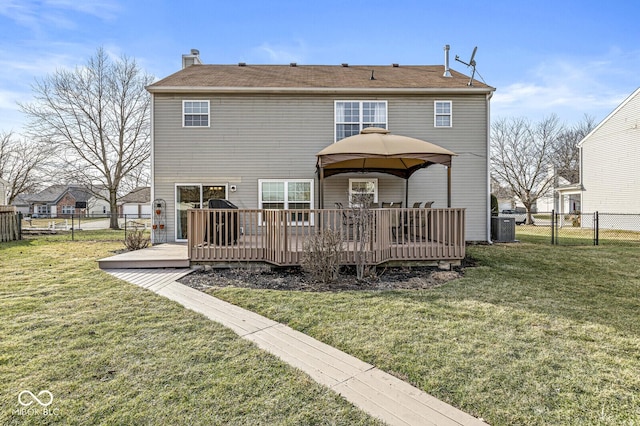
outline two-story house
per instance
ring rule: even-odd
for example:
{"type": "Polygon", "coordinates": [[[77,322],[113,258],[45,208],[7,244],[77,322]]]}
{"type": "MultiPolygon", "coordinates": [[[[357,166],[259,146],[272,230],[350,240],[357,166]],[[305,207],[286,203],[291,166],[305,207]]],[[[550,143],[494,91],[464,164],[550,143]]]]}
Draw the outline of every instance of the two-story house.
{"type": "Polygon", "coordinates": [[[367,66],[345,64],[333,65],[254,65],[242,63],[234,65],[203,65],[197,50],[183,56],[183,69],[149,86],[152,99],[152,199],[164,201],[167,241],[184,241],[187,237],[187,209],[206,207],[210,198],[225,198],[241,209],[314,209],[339,203],[347,205],[353,191],[369,191],[375,203],[409,201],[403,207],[411,207],[414,202],[431,202],[433,208],[448,208],[447,179],[451,182],[449,198],[452,207],[466,209],[466,240],[488,241],[490,237],[489,159],[490,99],[495,89],[468,77],[448,68],[448,45],[445,51],[445,65],[418,66],[399,64],[367,66]],[[316,154],[331,144],[358,133],[366,127],[380,127],[392,133],[427,141],[454,152],[449,179],[446,166],[436,165],[418,171],[411,176],[409,186],[402,178],[382,173],[346,173],[325,179],[321,204],[316,154]]]}

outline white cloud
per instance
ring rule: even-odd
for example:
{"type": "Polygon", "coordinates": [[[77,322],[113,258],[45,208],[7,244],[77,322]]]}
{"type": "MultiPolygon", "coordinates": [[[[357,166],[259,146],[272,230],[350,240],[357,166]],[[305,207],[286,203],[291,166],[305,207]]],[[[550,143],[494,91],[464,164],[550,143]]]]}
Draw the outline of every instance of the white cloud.
{"type": "Polygon", "coordinates": [[[111,20],[115,18],[120,10],[119,4],[115,1],[93,0],[46,0],[42,1],[24,0],[1,0],[0,5],[0,14],[12,20],[20,26],[28,28],[41,37],[49,27],[68,29],[73,29],[77,27],[76,23],[70,18],[69,11],[73,11],[88,15],[94,16],[103,20],[111,20]]]}
{"type": "Polygon", "coordinates": [[[257,58],[257,63],[286,64],[293,62],[303,62],[306,55],[307,49],[304,42],[298,40],[294,45],[273,45],[266,42],[259,46],[253,49],[252,56],[255,55],[257,58]]]}
{"type": "Polygon", "coordinates": [[[560,117],[572,121],[580,119],[584,114],[592,115],[598,120],[602,119],[633,91],[637,84],[637,78],[628,71],[638,68],[629,64],[640,62],[640,55],[627,53],[623,61],[624,53],[617,49],[613,49],[603,57],[586,60],[578,58],[561,59],[553,58],[539,64],[526,75],[526,80],[521,80],[498,88],[492,100],[493,116],[525,116],[535,119],[554,113],[560,117]]]}

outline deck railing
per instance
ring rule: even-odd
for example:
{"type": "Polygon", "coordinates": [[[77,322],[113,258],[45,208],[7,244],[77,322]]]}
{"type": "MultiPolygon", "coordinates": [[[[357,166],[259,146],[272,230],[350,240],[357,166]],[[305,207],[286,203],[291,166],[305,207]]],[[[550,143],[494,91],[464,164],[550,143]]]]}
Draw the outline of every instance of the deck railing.
{"type": "Polygon", "coordinates": [[[188,244],[189,256],[192,261],[233,262],[261,261],[279,265],[300,265],[305,243],[309,236],[325,229],[331,229],[340,233],[344,242],[343,264],[355,264],[358,255],[365,255],[366,263],[379,264],[390,261],[457,261],[465,257],[465,209],[368,209],[366,216],[359,215],[357,210],[346,209],[300,210],[226,209],[194,209],[188,211],[188,244]],[[362,239],[362,232],[366,232],[366,237],[362,239]]]}

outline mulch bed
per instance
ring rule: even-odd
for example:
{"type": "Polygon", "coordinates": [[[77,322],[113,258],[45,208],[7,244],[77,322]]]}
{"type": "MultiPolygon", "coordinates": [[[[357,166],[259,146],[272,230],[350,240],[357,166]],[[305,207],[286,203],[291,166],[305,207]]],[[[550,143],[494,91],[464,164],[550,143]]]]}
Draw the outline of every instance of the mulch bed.
{"type": "Polygon", "coordinates": [[[230,286],[257,289],[285,290],[321,292],[354,291],[362,290],[369,291],[379,290],[410,289],[427,289],[437,287],[462,276],[463,268],[457,268],[447,271],[432,267],[378,267],[375,275],[361,281],[357,280],[354,268],[343,268],[338,280],[330,283],[321,283],[313,281],[310,276],[298,268],[249,269],[245,268],[223,269],[209,268],[204,267],[178,280],[184,284],[202,291],[213,288],[221,288],[230,286]]]}

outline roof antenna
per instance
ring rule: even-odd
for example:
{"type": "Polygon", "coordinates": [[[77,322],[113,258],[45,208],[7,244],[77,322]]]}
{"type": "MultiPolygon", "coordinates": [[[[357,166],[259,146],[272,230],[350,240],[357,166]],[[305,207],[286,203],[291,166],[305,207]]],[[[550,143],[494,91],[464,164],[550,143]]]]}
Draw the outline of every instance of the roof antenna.
{"type": "Polygon", "coordinates": [[[468,67],[472,66],[472,74],[470,79],[467,85],[469,86],[473,86],[473,81],[476,70],[476,62],[474,58],[477,50],[477,46],[476,46],[473,51],[470,59],[468,63],[461,60],[460,60],[458,55],[456,55],[455,60],[464,64],[468,67]]]}
{"type": "Polygon", "coordinates": [[[374,69],[373,71],[372,69],[371,74],[370,80],[376,80],[374,76],[374,69]]]}

